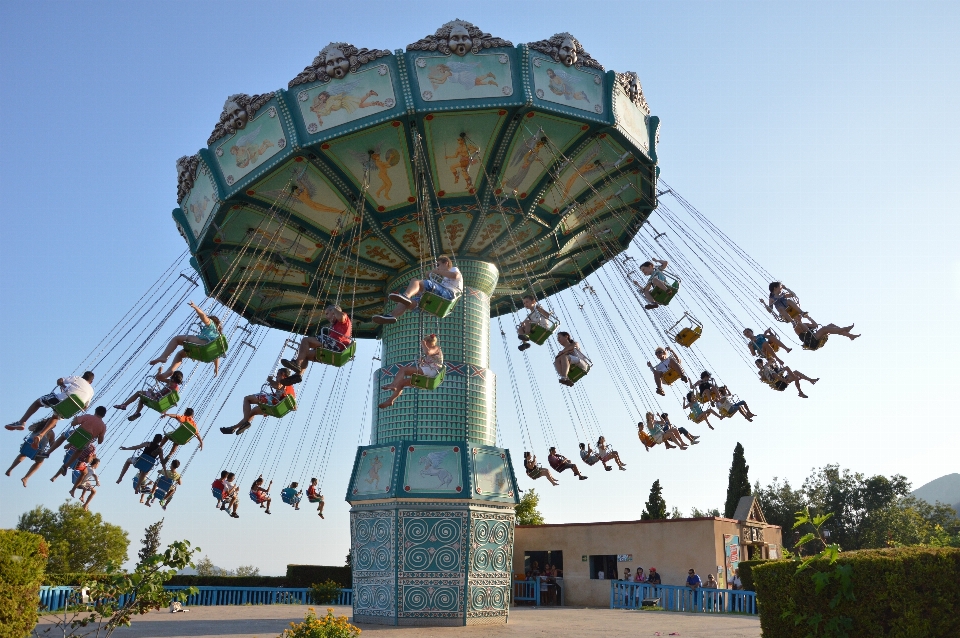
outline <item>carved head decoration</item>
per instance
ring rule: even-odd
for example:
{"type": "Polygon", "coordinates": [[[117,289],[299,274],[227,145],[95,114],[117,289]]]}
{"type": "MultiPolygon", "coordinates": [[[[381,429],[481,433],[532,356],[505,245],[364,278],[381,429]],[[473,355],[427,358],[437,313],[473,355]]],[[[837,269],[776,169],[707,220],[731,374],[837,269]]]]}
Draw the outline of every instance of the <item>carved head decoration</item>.
{"type": "Polygon", "coordinates": [[[178,177],[178,203],[182,203],[187,196],[194,185],[196,171],[199,165],[199,155],[183,156],[176,161],[178,177]]]}
{"type": "Polygon", "coordinates": [[[498,47],[513,47],[512,43],[483,32],[471,23],[457,19],[444,24],[432,36],[428,36],[407,46],[407,50],[438,51],[446,55],[455,54],[459,56],[464,56],[468,53],[479,53],[482,49],[498,47]]]}
{"type": "Polygon", "coordinates": [[[245,94],[235,94],[226,99],[219,121],[207,142],[208,146],[213,144],[217,140],[244,128],[259,108],[268,102],[274,94],[264,94],[252,96],[245,94]]]}
{"type": "Polygon", "coordinates": [[[604,70],[603,66],[585,51],[576,38],[569,33],[564,32],[553,35],[550,39],[528,43],[529,48],[549,55],[556,61],[567,66],[574,66],[578,68],[589,67],[604,70]]]}
{"type": "Polygon", "coordinates": [[[616,73],[616,82],[624,91],[630,100],[647,115],[649,115],[650,110],[643,94],[642,88],[637,73],[633,72],[616,73]]]}
{"type": "Polygon", "coordinates": [[[327,82],[333,79],[341,79],[351,72],[357,72],[362,65],[379,58],[390,55],[390,50],[377,50],[359,49],[354,45],[343,42],[329,44],[320,51],[311,65],[307,67],[295,78],[288,83],[288,88],[301,84],[318,81],[327,82]]]}

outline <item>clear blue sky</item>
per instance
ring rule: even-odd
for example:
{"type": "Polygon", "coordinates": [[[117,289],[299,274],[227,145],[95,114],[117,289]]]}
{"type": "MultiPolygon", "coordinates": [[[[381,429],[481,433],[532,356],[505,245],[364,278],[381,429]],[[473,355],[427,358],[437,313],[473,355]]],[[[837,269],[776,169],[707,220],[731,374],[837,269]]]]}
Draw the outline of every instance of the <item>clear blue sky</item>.
{"type": "MultiPolygon", "coordinates": [[[[548,522],[637,519],[653,479],[661,479],[668,507],[722,507],[732,449],[738,440],[745,445],[751,480],[786,477],[799,484],[812,467],[834,462],[865,473],[903,473],[917,486],[959,468],[952,366],[960,352],[953,329],[960,307],[960,253],[956,246],[960,197],[960,38],[960,5],[954,2],[681,2],[419,3],[183,2],[4,2],[0,3],[0,182],[3,191],[0,278],[5,310],[0,316],[0,417],[8,423],[79,361],[185,247],[169,216],[176,203],[175,159],[200,149],[231,92],[260,93],[284,87],[330,40],[374,48],[400,49],[458,16],[513,42],[528,42],[569,29],[607,69],[638,71],[652,111],[662,119],[659,154],[663,177],[768,268],[798,291],[817,319],[856,324],[865,337],[798,356],[794,365],[823,380],[805,401],[765,389],[719,341],[707,353],[749,400],[759,420],[727,420],[689,452],[643,454],[629,423],[612,423],[623,410],[604,411],[598,416],[631,469],[557,487],[536,483],[548,522]]],[[[282,574],[286,563],[340,564],[349,546],[348,505],[342,500],[358,437],[370,344],[362,347],[326,483],[328,520],[281,507],[269,518],[244,504],[239,522],[214,515],[207,486],[226,455],[223,442],[212,437],[167,516],[165,539],[190,538],[220,566],[256,563],[264,573],[282,574]]],[[[20,513],[40,503],[54,508],[65,498],[66,484],[49,485],[46,466],[26,491],[14,479],[0,478],[0,526],[12,526],[20,513]]],[[[137,506],[128,491],[111,485],[119,466],[109,465],[94,508],[138,537],[160,512],[137,506]]],[[[492,340],[493,368],[498,374],[503,446],[521,452],[500,344],[492,340]]],[[[255,391],[266,372],[272,352],[240,382],[255,391]]],[[[6,465],[16,453],[20,437],[3,432],[0,459],[6,465]]],[[[577,444],[571,429],[554,424],[569,455],[577,444]]],[[[590,393],[599,407],[608,388],[596,377],[590,393]]],[[[554,384],[546,367],[540,385],[554,384]]]]}

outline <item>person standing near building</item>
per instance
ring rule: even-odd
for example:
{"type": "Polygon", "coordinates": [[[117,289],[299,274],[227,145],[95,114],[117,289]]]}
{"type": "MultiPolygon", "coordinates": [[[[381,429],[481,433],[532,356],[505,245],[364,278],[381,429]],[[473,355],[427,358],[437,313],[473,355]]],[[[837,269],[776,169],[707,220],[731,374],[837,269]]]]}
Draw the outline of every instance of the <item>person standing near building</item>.
{"type": "Polygon", "coordinates": [[[647,578],[647,582],[652,585],[656,585],[658,586],[662,584],[661,576],[660,575],[655,567],[651,567],[649,570],[649,574],[647,578]]]}

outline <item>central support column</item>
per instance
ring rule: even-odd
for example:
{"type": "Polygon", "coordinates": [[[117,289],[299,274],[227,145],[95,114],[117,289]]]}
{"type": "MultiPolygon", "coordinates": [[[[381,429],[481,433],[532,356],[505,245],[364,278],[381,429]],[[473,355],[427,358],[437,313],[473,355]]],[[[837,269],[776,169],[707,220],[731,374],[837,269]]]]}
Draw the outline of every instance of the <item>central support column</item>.
{"type": "MultiPolygon", "coordinates": [[[[515,505],[519,500],[509,451],[496,447],[495,378],[489,368],[489,300],[499,276],[495,267],[486,261],[460,261],[466,289],[452,313],[442,320],[417,312],[407,312],[398,323],[383,329],[382,367],[372,379],[378,389],[402,365],[419,358],[421,334],[436,333],[445,358],[446,378],[436,391],[408,389],[392,408],[380,411],[376,406],[387,394],[375,392],[371,445],[359,447],[346,499],[350,504],[355,622],[400,625],[432,625],[501,624],[507,621],[510,597],[515,505]]],[[[413,271],[390,283],[389,290],[402,290],[420,271],[413,271]]]]}

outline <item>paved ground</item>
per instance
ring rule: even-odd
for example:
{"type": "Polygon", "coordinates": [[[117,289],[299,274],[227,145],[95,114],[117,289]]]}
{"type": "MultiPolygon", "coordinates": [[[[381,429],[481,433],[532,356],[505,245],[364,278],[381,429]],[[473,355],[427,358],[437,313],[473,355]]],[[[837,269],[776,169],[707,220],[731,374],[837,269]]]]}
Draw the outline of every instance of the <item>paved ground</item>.
{"type": "MultiPolygon", "coordinates": [[[[687,638],[761,638],[759,619],[752,616],[716,615],[670,612],[646,612],[627,610],[519,607],[512,609],[508,625],[446,628],[401,628],[370,625],[360,625],[364,635],[379,638],[418,638],[422,636],[441,638],[479,637],[488,638],[514,637],[521,638],[572,636],[579,638],[606,638],[678,635],[687,638]]],[[[308,608],[300,606],[273,605],[255,606],[194,607],[187,613],[155,612],[135,620],[131,628],[121,628],[114,633],[114,638],[275,638],[294,621],[302,620],[308,608]]],[[[351,616],[351,607],[335,607],[335,614],[351,616]]]]}

